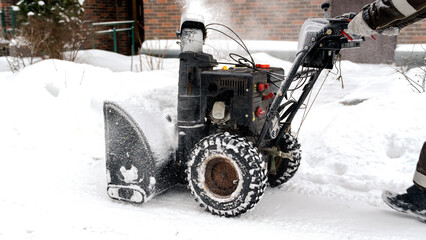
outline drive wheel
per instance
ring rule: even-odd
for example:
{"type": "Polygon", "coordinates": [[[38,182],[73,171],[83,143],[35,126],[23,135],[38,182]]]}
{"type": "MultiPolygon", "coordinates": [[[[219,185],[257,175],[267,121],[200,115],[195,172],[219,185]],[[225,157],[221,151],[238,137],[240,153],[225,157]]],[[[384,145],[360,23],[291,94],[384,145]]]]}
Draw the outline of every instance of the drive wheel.
{"type": "Polygon", "coordinates": [[[277,148],[277,150],[283,153],[284,157],[266,153],[269,155],[268,172],[268,182],[271,187],[277,187],[291,179],[297,171],[300,165],[301,158],[301,154],[300,145],[295,137],[288,133],[286,133],[277,148]]]}
{"type": "Polygon", "coordinates": [[[251,142],[244,138],[239,138],[228,133],[210,135],[203,139],[195,145],[190,155],[190,159],[187,164],[187,173],[188,187],[200,206],[213,214],[228,217],[233,217],[243,214],[254,207],[258,202],[263,194],[267,183],[267,175],[266,165],[261,155],[251,142]]]}

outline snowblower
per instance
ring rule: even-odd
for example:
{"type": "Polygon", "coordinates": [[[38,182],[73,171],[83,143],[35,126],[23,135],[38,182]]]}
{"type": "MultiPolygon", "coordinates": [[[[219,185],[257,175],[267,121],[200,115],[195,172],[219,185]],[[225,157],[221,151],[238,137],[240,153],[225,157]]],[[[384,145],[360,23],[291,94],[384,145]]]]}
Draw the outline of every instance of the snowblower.
{"type": "Polygon", "coordinates": [[[230,69],[215,69],[219,62],[211,55],[203,52],[203,44],[208,31],[216,26],[227,27],[221,24],[205,24],[201,16],[190,14],[183,14],[179,33],[181,47],[178,89],[177,123],[178,143],[176,152],[172,154],[166,164],[159,164],[153,155],[150,146],[138,124],[128,113],[115,103],[105,102],[104,106],[106,139],[106,161],[108,184],[107,193],[113,199],[136,203],[143,203],[159,193],[177,184],[186,184],[200,206],[215,215],[230,217],[241,215],[254,207],[259,201],[267,186],[276,187],[288,181],[297,172],[301,158],[300,144],[291,132],[292,123],[299,109],[303,108],[306,100],[323,70],[333,68],[336,56],[343,48],[359,47],[362,38],[353,39],[344,32],[355,13],[335,18],[318,18],[306,20],[301,29],[297,56],[289,72],[286,76],[283,69],[255,63],[243,41],[235,34],[240,41],[235,40],[248,54],[248,58],[231,53],[230,57],[236,61],[230,69]],[[300,90],[301,94],[293,94],[296,89],[300,90]]]}

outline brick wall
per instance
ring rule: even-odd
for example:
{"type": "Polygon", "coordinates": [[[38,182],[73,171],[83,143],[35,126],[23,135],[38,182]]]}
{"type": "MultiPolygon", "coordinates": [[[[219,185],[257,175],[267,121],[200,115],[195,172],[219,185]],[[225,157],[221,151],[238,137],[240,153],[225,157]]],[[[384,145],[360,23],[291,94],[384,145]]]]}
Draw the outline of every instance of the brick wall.
{"type": "MultiPolygon", "coordinates": [[[[201,2],[205,2],[207,15],[221,15],[214,19],[231,27],[245,39],[293,40],[297,40],[300,27],[305,19],[312,17],[322,17],[323,13],[319,6],[324,0],[272,0],[268,1],[260,0],[198,0],[201,2]]],[[[143,0],[144,5],[145,27],[145,39],[171,39],[175,38],[175,32],[178,27],[180,22],[181,6],[177,0],[143,0]]],[[[398,39],[398,43],[426,43],[426,19],[404,29],[398,39]]],[[[339,0],[331,0],[332,5],[339,4],[339,0]]]]}
{"type": "MultiPolygon", "coordinates": [[[[260,39],[279,40],[297,40],[300,27],[306,18],[313,17],[320,17],[324,16],[320,6],[323,0],[274,0],[270,1],[258,0],[221,0],[209,1],[205,1],[206,8],[201,9],[201,13],[211,17],[208,20],[220,22],[232,27],[239,35],[245,39],[260,40],[260,39]]],[[[171,39],[175,38],[175,32],[179,26],[182,6],[178,4],[176,0],[144,0],[145,30],[145,39],[171,39]]]]}
{"type": "MultiPolygon", "coordinates": [[[[263,39],[272,40],[298,40],[299,32],[301,26],[307,18],[314,17],[323,17],[324,13],[320,7],[322,0],[300,0],[296,1],[284,0],[279,1],[245,0],[234,0],[230,7],[229,24],[246,39],[259,40],[263,39]]],[[[227,1],[220,1],[219,6],[227,3],[227,1]]]]}
{"type": "MultiPolygon", "coordinates": [[[[105,0],[101,1],[95,0],[85,0],[84,4],[85,12],[85,19],[89,21],[96,22],[119,21],[129,20],[128,15],[128,1],[124,0],[105,0]]],[[[108,34],[106,35],[95,35],[95,47],[98,49],[113,51],[114,47],[112,34],[108,34]]],[[[129,54],[131,49],[130,46],[130,42],[129,33],[125,32],[117,33],[118,53],[129,54]]],[[[94,31],[103,30],[107,30],[112,28],[112,26],[105,27],[97,27],[92,30],[94,31]]],[[[85,44],[85,48],[91,48],[91,39],[85,44]]],[[[117,28],[128,27],[129,26],[121,25],[117,28]]]]}
{"type": "MultiPolygon", "coordinates": [[[[233,28],[244,39],[294,40],[298,39],[299,30],[305,19],[312,17],[322,17],[323,13],[319,6],[324,0],[272,0],[268,1],[260,0],[193,0],[193,2],[205,2],[205,7],[199,12],[208,16],[208,22],[221,22],[233,28]]],[[[179,27],[182,7],[180,3],[185,0],[136,0],[143,2],[143,17],[144,39],[174,39],[176,31],[179,27]]],[[[129,11],[132,0],[85,0],[84,4],[86,19],[96,22],[130,20],[129,11]]],[[[398,39],[398,43],[426,43],[426,19],[404,29],[398,39]]],[[[111,35],[96,36],[96,48],[113,51],[113,41],[111,35]]],[[[130,54],[130,41],[127,33],[119,33],[119,53],[130,54]]],[[[16,4],[17,0],[0,0],[0,7],[5,7],[5,10],[9,10],[9,4],[16,4]]],[[[332,5],[339,4],[340,0],[332,0],[332,5]]],[[[10,13],[6,11],[6,19],[10,19],[10,13]]],[[[90,48],[92,44],[88,43],[85,48],[90,48]]],[[[218,36],[210,34],[214,37],[218,36]]]]}
{"type": "Polygon", "coordinates": [[[402,43],[400,44],[406,43],[410,44],[417,43],[426,43],[426,20],[422,20],[403,29],[399,37],[398,38],[398,43],[402,43]]]}
{"type": "Polygon", "coordinates": [[[143,0],[144,27],[145,33],[145,40],[160,39],[172,39],[176,38],[176,31],[179,27],[181,14],[181,7],[176,0],[143,0]]]}

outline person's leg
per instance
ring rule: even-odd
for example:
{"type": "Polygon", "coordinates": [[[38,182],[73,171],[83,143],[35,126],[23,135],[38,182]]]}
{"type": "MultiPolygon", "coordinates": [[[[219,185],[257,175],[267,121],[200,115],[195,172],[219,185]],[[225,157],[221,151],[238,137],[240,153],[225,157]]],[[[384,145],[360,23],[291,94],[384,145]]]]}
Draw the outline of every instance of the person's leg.
{"type": "Polygon", "coordinates": [[[388,191],[384,191],[382,197],[385,203],[395,210],[413,215],[417,217],[421,221],[426,223],[426,141],[422,148],[413,181],[415,184],[407,189],[407,193],[399,194],[388,191]]]}
{"type": "Polygon", "coordinates": [[[424,192],[426,192],[426,142],[425,142],[422,148],[414,177],[413,182],[414,180],[414,184],[424,192]]]}

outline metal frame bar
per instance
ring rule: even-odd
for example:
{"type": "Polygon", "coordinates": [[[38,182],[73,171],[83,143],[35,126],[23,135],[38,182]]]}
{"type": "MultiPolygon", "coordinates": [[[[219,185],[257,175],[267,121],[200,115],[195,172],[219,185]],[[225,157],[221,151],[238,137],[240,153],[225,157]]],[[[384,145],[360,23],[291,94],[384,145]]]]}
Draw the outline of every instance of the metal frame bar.
{"type": "Polygon", "coordinates": [[[15,35],[17,26],[16,21],[16,16],[15,12],[18,12],[16,11],[15,11],[13,6],[10,7],[11,25],[11,29],[7,29],[6,26],[5,14],[5,10],[4,8],[0,9],[1,21],[1,25],[2,29],[3,37],[6,37],[9,32],[13,35],[15,35]]]}
{"type": "Polygon", "coordinates": [[[295,104],[294,106],[292,105],[291,107],[292,109],[289,115],[285,120],[284,124],[281,128],[279,133],[276,139],[281,139],[288,130],[289,126],[290,127],[293,120],[300,108],[304,103],[308,96],[312,90],[315,84],[323,69],[318,69],[316,73],[313,74],[303,88],[303,91],[299,99],[295,104]]]}
{"type": "Polygon", "coordinates": [[[2,28],[4,37],[6,37],[7,32],[6,28],[5,17],[4,9],[3,7],[0,11],[1,19],[1,24],[2,28]]]}
{"type": "Polygon", "coordinates": [[[132,44],[131,51],[132,55],[134,55],[136,51],[135,50],[135,41],[134,43],[135,37],[135,21],[131,20],[127,21],[119,21],[101,22],[91,23],[89,28],[93,31],[93,27],[108,26],[113,26],[113,28],[108,30],[102,30],[93,32],[92,36],[92,50],[93,48],[94,50],[95,46],[94,34],[102,35],[103,34],[112,34],[113,36],[114,52],[118,53],[118,46],[117,33],[122,32],[130,32],[131,34],[131,38],[132,44]],[[127,28],[117,28],[117,26],[123,25],[127,25],[125,24],[131,24],[131,27],[127,28]]]}

